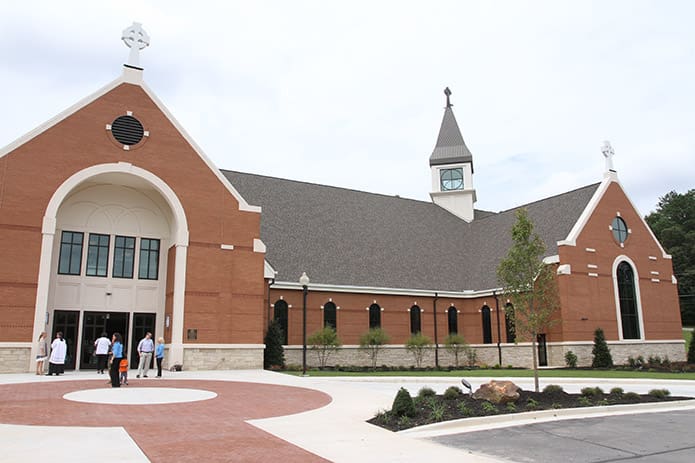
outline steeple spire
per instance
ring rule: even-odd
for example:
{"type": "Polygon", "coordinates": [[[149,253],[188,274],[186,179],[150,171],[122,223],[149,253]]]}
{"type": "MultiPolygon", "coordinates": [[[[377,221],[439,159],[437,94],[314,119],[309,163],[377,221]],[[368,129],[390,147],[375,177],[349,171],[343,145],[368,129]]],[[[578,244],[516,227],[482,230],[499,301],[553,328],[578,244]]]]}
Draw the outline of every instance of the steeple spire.
{"type": "Polygon", "coordinates": [[[446,106],[436,145],[430,158],[430,166],[458,163],[471,163],[472,168],[472,156],[464,141],[457,123],[452,109],[453,105],[450,99],[452,92],[447,86],[444,91],[446,97],[446,106]]]}

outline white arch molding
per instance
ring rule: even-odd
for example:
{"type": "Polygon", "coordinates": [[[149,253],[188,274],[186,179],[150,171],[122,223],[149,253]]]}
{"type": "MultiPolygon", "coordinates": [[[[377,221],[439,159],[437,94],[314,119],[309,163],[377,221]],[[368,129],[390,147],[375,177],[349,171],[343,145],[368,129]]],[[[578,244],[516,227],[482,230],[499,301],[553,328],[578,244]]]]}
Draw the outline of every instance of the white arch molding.
{"type": "Polygon", "coordinates": [[[641,300],[641,293],[639,283],[639,276],[637,267],[633,261],[627,256],[623,255],[619,255],[614,261],[612,267],[612,276],[614,291],[614,297],[616,309],[616,319],[618,328],[619,340],[622,341],[636,341],[632,339],[625,340],[623,336],[622,321],[617,275],[617,269],[620,263],[625,262],[630,265],[634,273],[634,286],[635,294],[640,334],[639,340],[645,340],[644,321],[641,300]]]}
{"type": "MultiPolygon", "coordinates": [[[[187,250],[189,239],[187,220],[183,206],[174,191],[161,178],[146,170],[125,162],[94,165],[74,174],[62,183],[54,193],[49,202],[43,219],[41,252],[36,296],[33,342],[42,331],[48,331],[47,326],[48,305],[51,276],[51,264],[57,220],[57,214],[60,207],[66,199],[79,185],[100,175],[109,174],[126,174],[143,180],[162,196],[172,211],[174,223],[171,239],[175,249],[174,282],[172,308],[172,338],[170,342],[169,363],[183,363],[183,323],[187,250]]],[[[32,364],[36,354],[36,343],[32,342],[32,354],[30,358],[32,364]]],[[[49,332],[49,339],[53,335],[49,332]]],[[[34,367],[30,365],[30,371],[34,367]]]]}

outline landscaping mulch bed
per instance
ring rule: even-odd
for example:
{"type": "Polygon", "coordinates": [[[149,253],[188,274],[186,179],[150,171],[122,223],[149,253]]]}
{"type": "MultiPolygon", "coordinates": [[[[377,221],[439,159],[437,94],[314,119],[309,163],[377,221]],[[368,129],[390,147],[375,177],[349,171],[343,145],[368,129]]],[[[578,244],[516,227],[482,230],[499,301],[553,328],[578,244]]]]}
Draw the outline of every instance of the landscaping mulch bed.
{"type": "Polygon", "coordinates": [[[520,397],[516,401],[509,404],[502,404],[496,405],[484,400],[475,400],[467,394],[460,394],[456,397],[441,395],[420,395],[413,398],[415,413],[410,416],[403,415],[399,416],[391,411],[380,413],[367,422],[394,431],[399,431],[418,426],[439,422],[467,418],[516,413],[542,410],[612,405],[660,402],[693,399],[689,397],[674,397],[667,395],[663,397],[658,397],[654,395],[629,393],[604,393],[582,394],[572,394],[559,390],[548,392],[535,392],[519,390],[520,397]]]}

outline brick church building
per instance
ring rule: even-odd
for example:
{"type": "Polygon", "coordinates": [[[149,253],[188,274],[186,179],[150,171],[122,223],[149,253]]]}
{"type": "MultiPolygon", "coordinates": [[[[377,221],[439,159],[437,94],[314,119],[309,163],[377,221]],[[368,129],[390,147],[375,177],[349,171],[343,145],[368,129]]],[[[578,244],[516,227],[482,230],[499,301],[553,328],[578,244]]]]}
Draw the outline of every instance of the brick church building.
{"type": "MultiPolygon", "coordinates": [[[[331,360],[340,364],[365,364],[368,360],[357,348],[359,336],[372,327],[382,327],[391,338],[379,362],[394,365],[413,364],[403,345],[412,333],[423,332],[441,346],[425,359],[427,364],[453,364],[441,345],[448,334],[459,333],[477,350],[479,363],[531,366],[531,344],[515,338],[507,323],[495,269],[511,245],[510,231],[517,209],[497,212],[475,210],[474,163],[448,101],[435,147],[429,159],[432,183],[429,202],[218,169],[143,81],[142,69],[130,62],[117,79],[14,142],[0,151],[0,372],[32,371],[38,334],[63,332],[68,343],[67,369],[94,369],[93,343],[102,331],[123,333],[128,355],[147,330],[167,341],[167,364],[183,364],[186,369],[262,368],[264,332],[270,320],[276,318],[284,329],[288,363],[301,362],[303,291],[299,275],[308,274],[307,333],[332,325],[345,345],[331,360]]],[[[593,332],[598,326],[604,329],[615,362],[624,362],[628,356],[655,355],[681,361],[685,357],[676,284],[671,261],[623,189],[612,166],[612,151],[606,146],[607,168],[598,183],[524,205],[547,249],[546,263],[556,268],[561,304],[557,323],[538,337],[540,365],[564,365],[564,354],[571,349],[583,364],[590,363],[593,332]]]]}

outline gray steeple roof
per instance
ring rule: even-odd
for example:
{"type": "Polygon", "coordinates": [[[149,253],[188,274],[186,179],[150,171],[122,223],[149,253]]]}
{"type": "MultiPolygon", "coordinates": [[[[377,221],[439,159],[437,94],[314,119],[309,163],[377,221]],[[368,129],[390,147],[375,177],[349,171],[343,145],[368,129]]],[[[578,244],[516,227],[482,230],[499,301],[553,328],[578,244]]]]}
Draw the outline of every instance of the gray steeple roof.
{"type": "Polygon", "coordinates": [[[468,162],[472,164],[472,156],[463,139],[452,109],[452,105],[449,101],[450,91],[447,95],[447,106],[445,110],[436,145],[430,158],[430,166],[468,162]]]}

